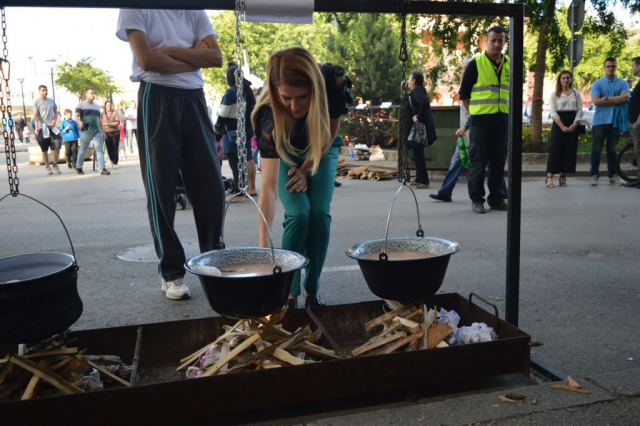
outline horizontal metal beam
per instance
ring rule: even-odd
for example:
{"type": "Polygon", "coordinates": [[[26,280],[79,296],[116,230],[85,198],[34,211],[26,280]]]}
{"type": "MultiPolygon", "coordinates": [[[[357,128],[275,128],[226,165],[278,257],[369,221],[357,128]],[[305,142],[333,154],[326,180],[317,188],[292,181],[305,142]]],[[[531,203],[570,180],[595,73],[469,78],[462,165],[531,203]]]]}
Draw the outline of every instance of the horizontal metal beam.
{"type": "MultiPolygon", "coordinates": [[[[235,6],[235,0],[84,0],[57,0],[53,2],[49,0],[0,0],[0,6],[39,7],[67,7],[90,8],[130,8],[153,9],[194,9],[233,10],[235,6]]],[[[513,16],[523,13],[524,5],[520,4],[488,3],[420,1],[410,1],[408,12],[414,14],[470,15],[497,16],[513,16]]],[[[398,13],[403,0],[316,0],[314,8],[315,12],[350,12],[373,13],[398,13]]]]}

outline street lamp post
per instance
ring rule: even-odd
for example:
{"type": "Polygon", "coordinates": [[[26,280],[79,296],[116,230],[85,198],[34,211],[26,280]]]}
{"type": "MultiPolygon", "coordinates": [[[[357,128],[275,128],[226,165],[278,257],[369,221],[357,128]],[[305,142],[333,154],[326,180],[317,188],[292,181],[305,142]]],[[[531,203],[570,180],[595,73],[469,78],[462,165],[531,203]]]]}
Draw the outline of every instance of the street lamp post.
{"type": "MultiPolygon", "coordinates": [[[[52,91],[54,103],[56,101],[55,92],[54,78],[53,69],[53,65],[51,68],[51,77],[52,91]]],[[[54,59],[48,59],[50,60],[45,60],[45,62],[50,62],[54,63],[57,61],[54,59]]]]}
{"type": "Polygon", "coordinates": [[[25,105],[24,96],[23,86],[24,78],[18,78],[19,83],[20,81],[21,87],[21,92],[23,107],[24,120],[26,121],[27,119],[26,109],[25,105]]]}

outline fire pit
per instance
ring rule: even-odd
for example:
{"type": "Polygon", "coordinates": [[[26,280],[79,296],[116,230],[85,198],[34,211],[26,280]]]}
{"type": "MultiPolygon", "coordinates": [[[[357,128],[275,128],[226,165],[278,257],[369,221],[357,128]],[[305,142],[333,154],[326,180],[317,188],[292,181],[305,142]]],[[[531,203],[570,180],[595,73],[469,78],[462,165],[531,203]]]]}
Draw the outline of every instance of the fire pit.
{"type": "MultiPolygon", "coordinates": [[[[121,422],[126,412],[126,424],[161,424],[310,402],[411,389],[514,373],[529,375],[529,336],[468,299],[456,294],[438,294],[429,300],[428,304],[459,312],[461,326],[483,321],[496,330],[499,337],[496,341],[433,349],[333,360],[303,365],[219,375],[195,379],[186,379],[184,372],[176,372],[177,363],[183,357],[212,341],[225,332],[223,327],[234,323],[222,317],[197,319],[144,325],[144,332],[140,344],[139,380],[137,387],[112,389],[96,392],[0,404],[4,424],[42,424],[73,412],[76,420],[90,418],[96,424],[113,424],[121,422]],[[96,407],[119,407],[115,410],[103,409],[96,418],[96,407]],[[181,410],[162,410],[157,407],[179,406],[181,410]]],[[[364,325],[384,312],[382,300],[361,303],[314,308],[315,314],[343,349],[351,350],[367,342],[378,330],[367,331],[364,325]]],[[[134,357],[139,325],[114,328],[80,331],[69,334],[69,338],[77,337],[76,346],[90,348],[92,353],[113,354],[128,364],[134,357]]],[[[282,324],[285,329],[292,330],[314,323],[305,310],[292,310],[286,314],[282,324]]],[[[16,353],[16,346],[0,346],[0,360],[5,353],[16,353]]]]}

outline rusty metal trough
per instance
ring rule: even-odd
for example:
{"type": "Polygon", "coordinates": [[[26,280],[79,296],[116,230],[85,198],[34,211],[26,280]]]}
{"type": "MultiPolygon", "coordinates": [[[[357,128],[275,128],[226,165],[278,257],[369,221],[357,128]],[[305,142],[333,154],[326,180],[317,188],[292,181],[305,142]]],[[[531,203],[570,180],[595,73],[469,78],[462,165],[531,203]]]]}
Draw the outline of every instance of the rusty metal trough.
{"type": "MultiPolygon", "coordinates": [[[[469,325],[473,322],[484,322],[495,328],[499,336],[498,341],[442,348],[345,359],[274,369],[253,371],[195,379],[186,379],[183,372],[175,373],[179,359],[202,347],[224,332],[222,327],[231,321],[220,317],[143,325],[144,333],[141,343],[138,386],[130,388],[118,388],[76,395],[60,396],[0,404],[0,415],[4,424],[46,424],[52,419],[65,419],[65,424],[89,422],[93,424],[162,424],[311,402],[328,400],[447,384],[505,374],[518,373],[528,377],[530,369],[530,336],[499,318],[496,311],[493,315],[457,293],[435,295],[427,304],[457,311],[461,317],[460,325],[469,325]]],[[[361,303],[330,306],[316,309],[315,313],[342,348],[351,349],[367,341],[371,335],[365,329],[365,323],[384,313],[382,300],[361,303]]],[[[80,339],[74,345],[88,349],[89,353],[118,355],[126,362],[130,362],[134,355],[138,325],[73,332],[70,336],[80,339]]],[[[301,325],[313,323],[304,309],[287,312],[283,325],[286,330],[294,330],[301,325]]],[[[18,350],[13,346],[0,346],[0,357],[18,350]]]]}

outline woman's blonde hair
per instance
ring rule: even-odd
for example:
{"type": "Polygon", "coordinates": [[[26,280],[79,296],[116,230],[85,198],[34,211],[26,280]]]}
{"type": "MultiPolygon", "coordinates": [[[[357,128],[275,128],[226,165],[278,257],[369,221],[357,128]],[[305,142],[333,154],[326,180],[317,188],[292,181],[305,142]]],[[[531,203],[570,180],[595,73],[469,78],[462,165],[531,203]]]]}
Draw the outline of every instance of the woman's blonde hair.
{"type": "Polygon", "coordinates": [[[318,65],[310,52],[300,46],[276,51],[270,58],[267,64],[267,90],[263,90],[252,115],[253,126],[257,129],[257,112],[264,106],[271,106],[274,117],[274,129],[271,136],[279,156],[288,166],[296,166],[291,156],[302,157],[312,162],[311,173],[315,174],[323,157],[329,150],[332,144],[328,106],[324,78],[318,65]],[[293,128],[294,118],[288,109],[283,106],[278,95],[278,88],[281,84],[298,88],[305,87],[311,87],[310,108],[308,114],[306,131],[309,142],[308,146],[303,150],[299,150],[292,145],[290,139],[293,128]]]}

